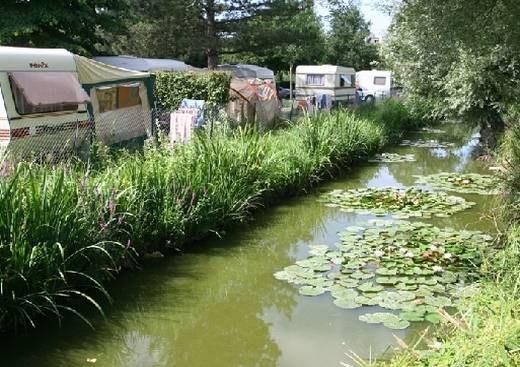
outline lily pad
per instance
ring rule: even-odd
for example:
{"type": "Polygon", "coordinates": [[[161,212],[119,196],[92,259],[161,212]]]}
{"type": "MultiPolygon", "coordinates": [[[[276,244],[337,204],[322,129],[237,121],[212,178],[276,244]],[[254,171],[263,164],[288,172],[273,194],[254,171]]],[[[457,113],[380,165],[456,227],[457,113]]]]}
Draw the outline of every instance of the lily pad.
{"type": "Polygon", "coordinates": [[[345,309],[354,309],[358,308],[362,306],[362,304],[358,303],[357,303],[355,299],[349,299],[337,298],[339,299],[335,299],[333,302],[336,306],[345,309]]]}
{"type": "Polygon", "coordinates": [[[412,154],[405,154],[403,155],[395,153],[382,153],[376,155],[370,159],[369,158],[369,162],[378,163],[394,163],[411,162],[415,162],[416,160],[414,155],[412,154]]]}
{"type": "MultiPolygon", "coordinates": [[[[435,214],[451,214],[471,207],[474,203],[467,202],[462,198],[454,196],[450,196],[441,192],[435,192],[425,191],[418,188],[399,189],[395,188],[363,188],[365,189],[336,190],[323,196],[322,200],[337,207],[352,209],[356,211],[362,211],[369,210],[375,215],[382,215],[391,214],[412,217],[430,217],[435,214]]],[[[361,227],[353,227],[349,232],[359,232],[361,227]]]]}
{"type": "Polygon", "coordinates": [[[301,295],[310,296],[318,296],[324,293],[325,293],[325,289],[321,287],[306,286],[302,286],[304,287],[299,288],[299,292],[301,295]]]}
{"type": "Polygon", "coordinates": [[[474,173],[454,173],[443,172],[426,176],[413,176],[417,179],[416,183],[428,185],[436,189],[441,190],[458,192],[471,194],[490,195],[496,195],[500,193],[501,182],[497,176],[489,175],[485,175],[474,173]]]}
{"type": "Polygon", "coordinates": [[[384,288],[383,286],[374,284],[374,283],[369,282],[361,284],[357,287],[360,291],[365,292],[379,292],[383,290],[384,288]]]}

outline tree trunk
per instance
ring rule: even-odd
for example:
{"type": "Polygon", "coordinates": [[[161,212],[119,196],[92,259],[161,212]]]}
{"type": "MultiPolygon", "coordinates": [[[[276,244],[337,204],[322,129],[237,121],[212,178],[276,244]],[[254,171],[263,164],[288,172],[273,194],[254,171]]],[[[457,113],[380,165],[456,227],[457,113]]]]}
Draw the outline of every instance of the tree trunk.
{"type": "Polygon", "coordinates": [[[483,147],[487,154],[491,153],[497,146],[498,140],[499,135],[503,133],[505,129],[505,125],[503,119],[496,113],[492,113],[490,114],[484,114],[480,121],[480,136],[481,134],[480,140],[483,147]]]}
{"type": "Polygon", "coordinates": [[[206,37],[207,35],[207,42],[208,46],[206,50],[207,60],[207,65],[209,70],[215,70],[218,65],[218,52],[217,45],[218,41],[215,22],[215,5],[214,0],[207,0],[206,14],[207,30],[206,37]]]}

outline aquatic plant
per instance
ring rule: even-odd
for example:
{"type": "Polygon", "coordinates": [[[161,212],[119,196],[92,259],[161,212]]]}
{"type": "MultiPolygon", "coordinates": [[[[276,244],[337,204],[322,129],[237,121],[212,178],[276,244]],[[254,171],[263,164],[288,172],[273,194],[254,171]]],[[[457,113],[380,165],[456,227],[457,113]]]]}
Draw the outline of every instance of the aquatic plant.
{"type": "Polygon", "coordinates": [[[410,140],[404,139],[400,144],[400,146],[406,146],[422,148],[448,148],[453,147],[456,145],[454,143],[446,142],[442,142],[435,140],[423,140],[425,139],[410,140]]]}
{"type": "Polygon", "coordinates": [[[384,216],[392,213],[396,218],[422,217],[429,218],[433,215],[439,217],[446,217],[456,212],[464,210],[474,205],[476,203],[466,201],[462,198],[454,196],[450,196],[444,193],[426,191],[418,188],[399,189],[390,187],[385,188],[366,188],[346,190],[335,190],[322,196],[321,200],[331,207],[339,207],[342,211],[363,212],[371,213],[377,216],[384,216]]]}
{"type": "Polygon", "coordinates": [[[493,237],[477,231],[457,231],[447,228],[441,229],[428,224],[417,222],[378,220],[372,220],[365,226],[349,227],[340,234],[341,244],[336,248],[328,248],[311,246],[310,257],[286,268],[274,274],[275,278],[302,286],[300,293],[307,296],[316,296],[329,292],[334,299],[333,303],[340,308],[351,309],[376,305],[389,310],[399,311],[399,315],[389,314],[364,315],[360,317],[361,321],[382,323],[388,327],[398,329],[407,327],[409,322],[420,321],[439,323],[442,319],[437,312],[438,308],[456,307],[462,300],[475,294],[479,290],[471,283],[479,277],[478,266],[493,237]]]}
{"type": "Polygon", "coordinates": [[[431,186],[433,188],[441,190],[472,194],[489,195],[496,195],[500,193],[500,182],[497,176],[472,173],[452,173],[442,172],[440,173],[425,176],[415,175],[417,185],[418,184],[423,184],[431,186]]]}
{"type": "Polygon", "coordinates": [[[415,162],[416,160],[414,155],[412,154],[405,154],[403,155],[395,153],[380,153],[382,154],[377,154],[368,160],[369,162],[378,163],[394,163],[411,162],[415,162]]]}

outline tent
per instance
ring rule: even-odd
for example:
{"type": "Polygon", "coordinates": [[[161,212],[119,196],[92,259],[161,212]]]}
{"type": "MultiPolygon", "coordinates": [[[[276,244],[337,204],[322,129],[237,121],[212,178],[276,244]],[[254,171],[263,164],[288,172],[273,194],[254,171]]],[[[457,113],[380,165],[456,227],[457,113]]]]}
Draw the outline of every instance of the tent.
{"type": "Polygon", "coordinates": [[[271,127],[275,121],[279,117],[280,111],[280,103],[277,96],[275,84],[269,80],[255,79],[246,79],[233,77],[230,86],[230,94],[231,100],[227,106],[226,111],[229,117],[237,122],[252,121],[256,121],[263,127],[271,127]]]}
{"type": "Polygon", "coordinates": [[[152,135],[152,123],[151,108],[153,104],[153,76],[148,73],[133,71],[109,65],[80,56],[74,55],[80,82],[89,95],[91,100],[89,111],[94,118],[96,138],[107,144],[112,144],[152,135]]]}

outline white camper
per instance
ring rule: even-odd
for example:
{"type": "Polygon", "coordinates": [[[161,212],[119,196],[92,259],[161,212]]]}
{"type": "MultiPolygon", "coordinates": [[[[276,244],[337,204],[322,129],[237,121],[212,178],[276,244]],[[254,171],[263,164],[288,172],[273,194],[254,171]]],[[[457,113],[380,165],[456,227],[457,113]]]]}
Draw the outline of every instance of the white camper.
{"type": "Polygon", "coordinates": [[[69,148],[75,149],[88,138],[90,123],[87,112],[87,104],[90,99],[79,82],[73,54],[63,49],[44,49],[5,47],[0,47],[0,147],[2,158],[7,149],[14,157],[21,156],[40,157],[44,154],[58,154],[69,148]]]}
{"type": "Polygon", "coordinates": [[[333,65],[301,65],[296,67],[296,78],[295,83],[297,100],[305,100],[310,97],[314,97],[318,99],[323,95],[331,96],[333,102],[337,104],[340,103],[347,104],[355,101],[355,71],[353,68],[333,65]]]}
{"type": "Polygon", "coordinates": [[[391,96],[392,74],[390,71],[371,70],[369,71],[361,71],[356,73],[356,88],[359,100],[363,102],[372,103],[376,100],[388,98],[391,96]]]}

